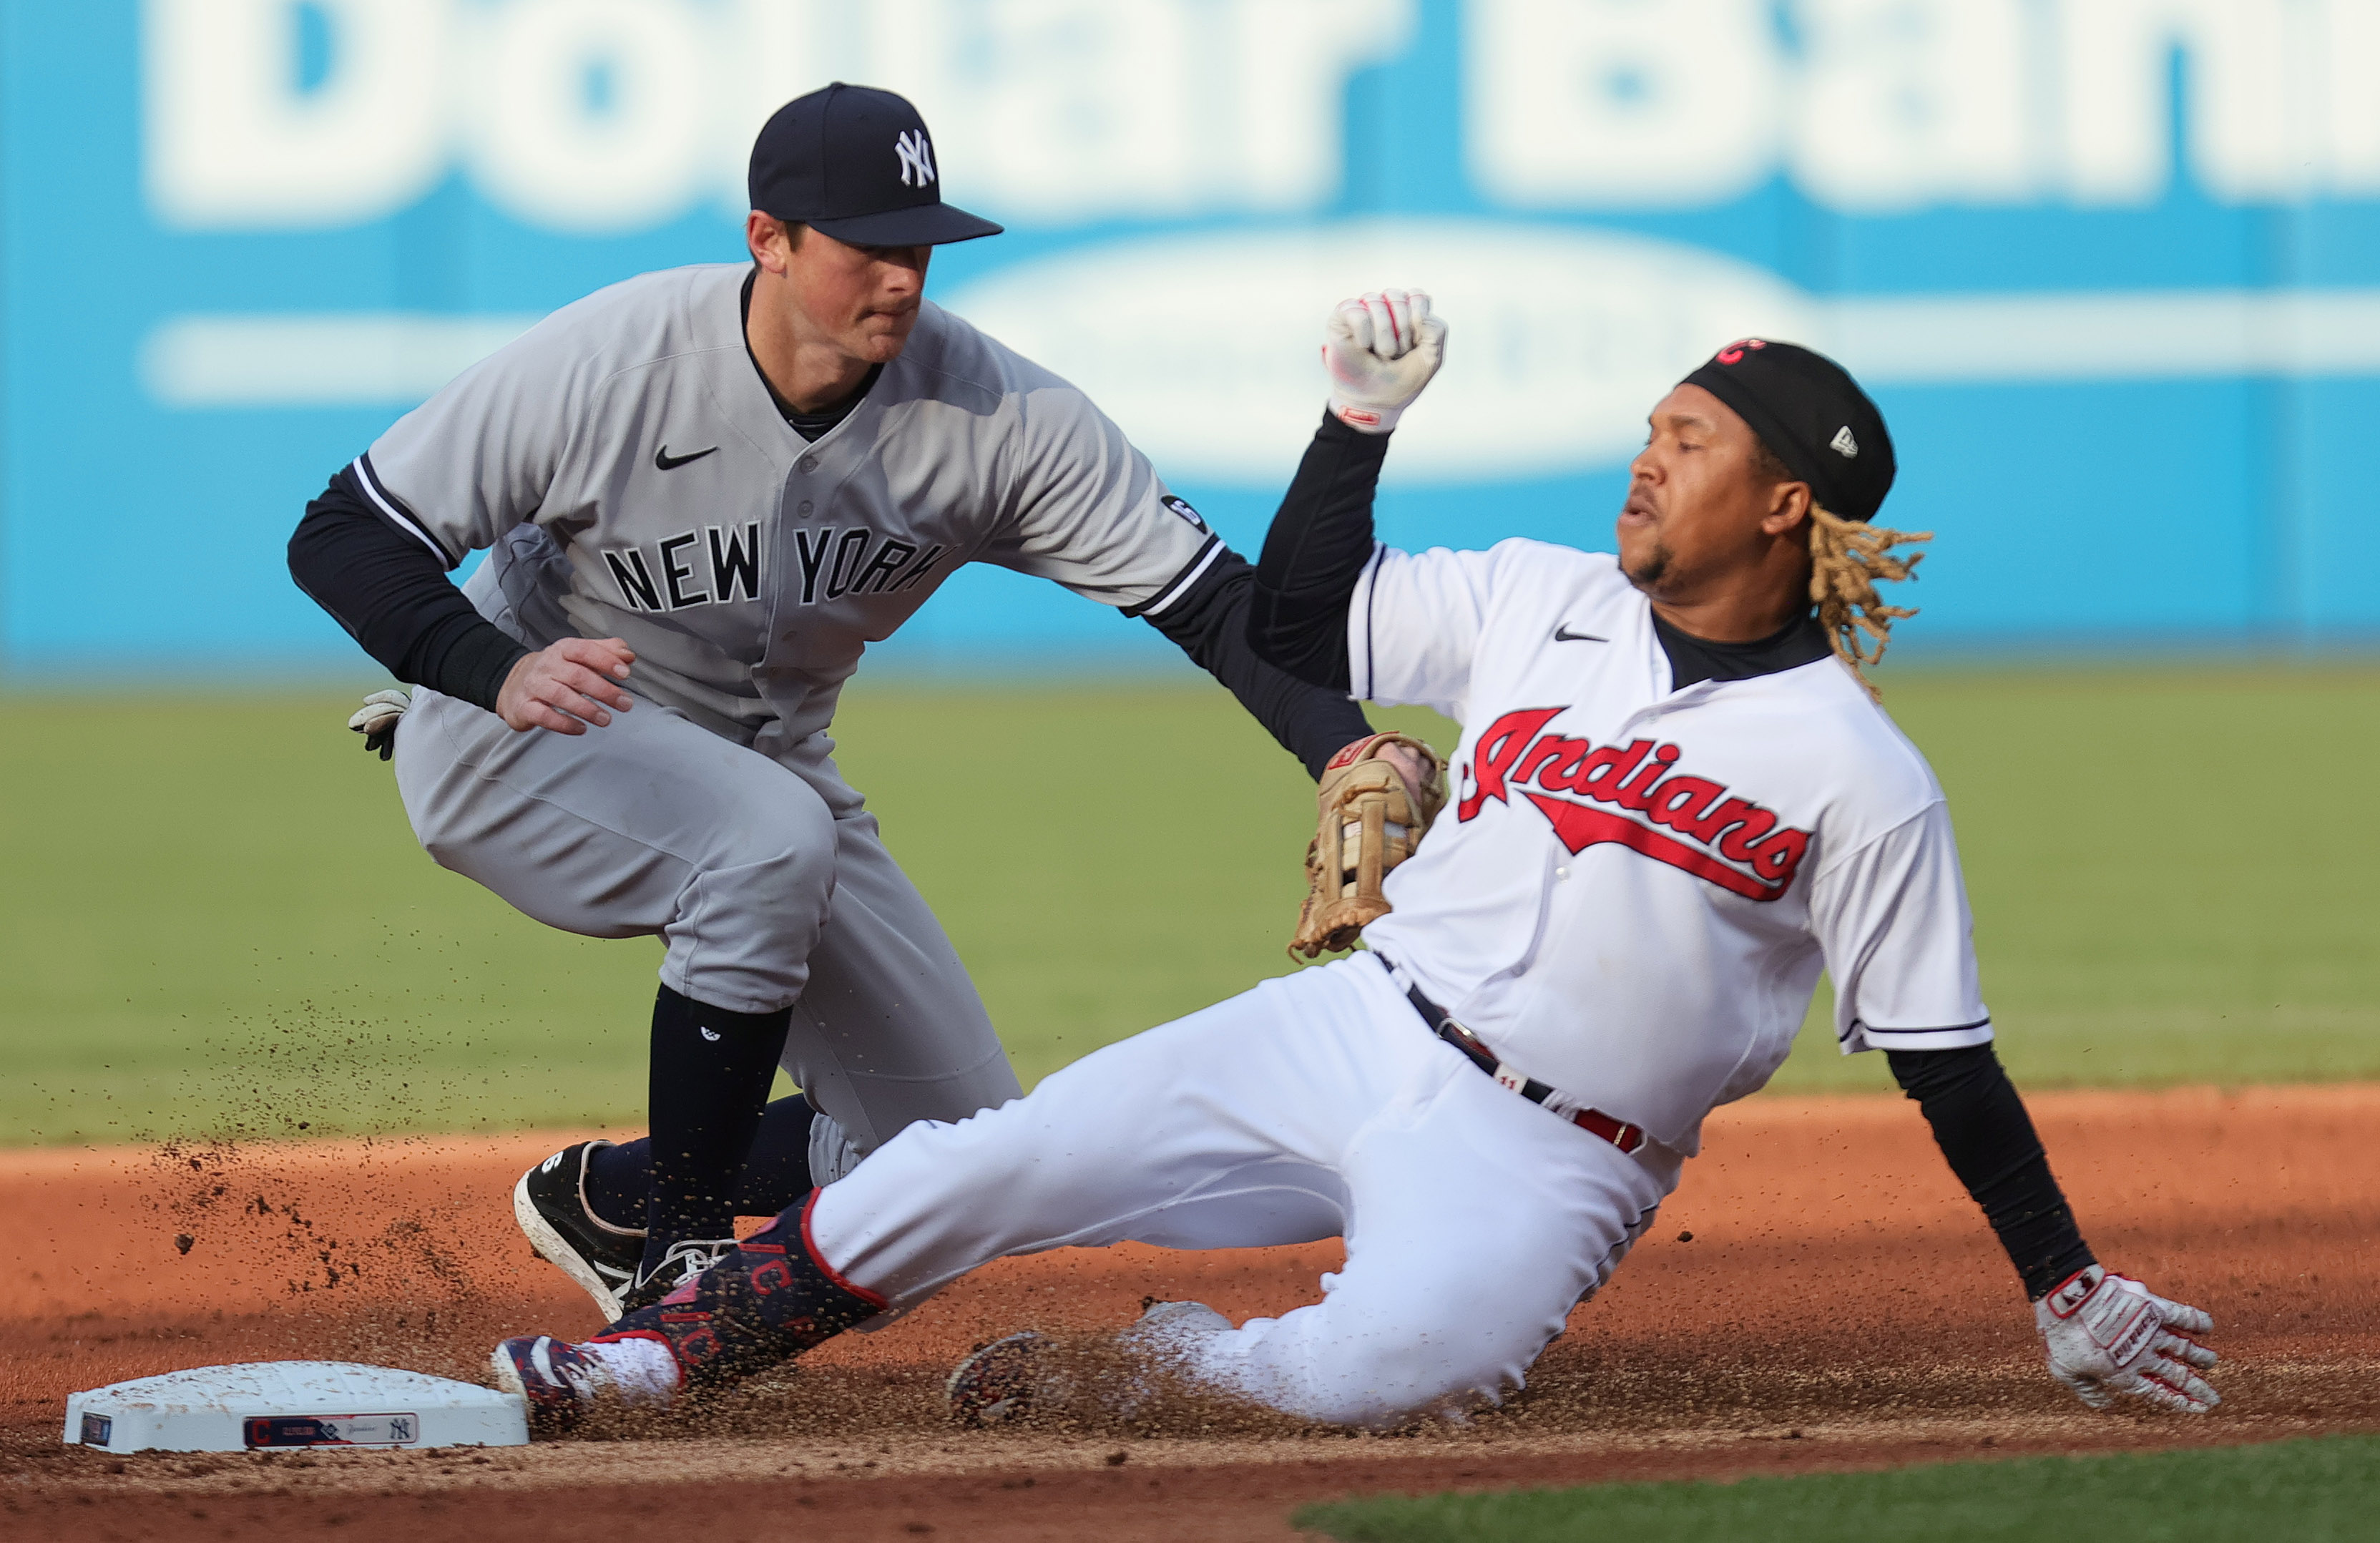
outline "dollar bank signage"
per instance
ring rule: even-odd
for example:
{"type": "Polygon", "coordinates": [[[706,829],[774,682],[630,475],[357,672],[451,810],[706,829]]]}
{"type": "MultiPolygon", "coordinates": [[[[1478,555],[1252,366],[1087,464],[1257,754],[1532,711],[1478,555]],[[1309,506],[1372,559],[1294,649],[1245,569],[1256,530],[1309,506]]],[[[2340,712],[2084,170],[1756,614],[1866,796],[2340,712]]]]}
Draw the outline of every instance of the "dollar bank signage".
{"type": "MultiPolygon", "coordinates": [[[[2380,516],[2358,467],[2380,399],[2380,0],[315,0],[7,6],[6,645],[21,667],[102,662],[172,635],[216,656],[334,656],[341,644],[285,589],[273,552],[312,487],[381,425],[552,306],[641,268],[737,256],[745,152],[768,111],[832,78],[892,86],[922,105],[952,197],[1008,223],[1010,236],[939,253],[932,292],[975,322],[1087,386],[1245,546],[1318,411],[1315,322],[1336,295],[1392,281],[1429,286],[1457,330],[1443,380],[1401,435],[1387,519],[1397,540],[1471,541],[1515,531],[1597,543],[1651,398],[1717,344],[1749,332],[1797,337],[1835,351],[1875,386],[1905,441],[1895,519],[1944,531],[1922,592],[1944,637],[2330,637],[2380,626],[2380,516]],[[122,533],[102,593],[59,583],[91,536],[93,465],[146,468],[104,516],[122,533]],[[2062,571],[2076,541],[2120,549],[2081,609],[2062,571]]],[[[944,643],[1131,631],[1035,606],[1026,621],[981,584],[929,609],[944,643]]]]}

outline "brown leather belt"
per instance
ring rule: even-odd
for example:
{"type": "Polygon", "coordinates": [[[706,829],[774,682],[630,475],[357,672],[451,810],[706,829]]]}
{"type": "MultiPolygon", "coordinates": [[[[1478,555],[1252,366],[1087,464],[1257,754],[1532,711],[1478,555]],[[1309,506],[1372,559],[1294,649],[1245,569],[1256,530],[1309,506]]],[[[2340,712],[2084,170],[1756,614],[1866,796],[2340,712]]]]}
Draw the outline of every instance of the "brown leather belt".
{"type": "MultiPolygon", "coordinates": [[[[1408,985],[1405,994],[1415,1009],[1434,1032],[1501,1085],[1541,1107],[1559,1090],[1505,1065],[1475,1034],[1456,1021],[1416,986],[1408,985]]],[[[1581,1108],[1572,1112],[1549,1110],[1573,1124],[1608,1142],[1625,1154],[1633,1154],[1646,1140],[1643,1127],[1621,1121],[1593,1108],[1581,1108]]],[[[1377,955],[1387,968],[1395,968],[1385,957],[1377,955]]]]}

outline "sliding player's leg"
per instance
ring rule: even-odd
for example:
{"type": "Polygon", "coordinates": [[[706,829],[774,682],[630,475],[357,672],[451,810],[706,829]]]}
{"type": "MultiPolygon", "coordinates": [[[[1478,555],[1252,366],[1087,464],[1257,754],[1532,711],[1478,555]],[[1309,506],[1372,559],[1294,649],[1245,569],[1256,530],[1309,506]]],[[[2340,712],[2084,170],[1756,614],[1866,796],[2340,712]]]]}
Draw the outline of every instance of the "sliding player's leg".
{"type": "Polygon", "coordinates": [[[1049,1078],[1029,1097],[954,1124],[919,1123],[902,1132],[851,1174],[783,1217],[657,1306],[628,1314],[586,1347],[543,1338],[509,1341],[495,1355],[498,1377],[557,1416],[575,1411],[580,1389],[606,1381],[666,1396],[678,1382],[721,1382],[750,1375],[885,1309],[912,1306],[965,1270],[1005,1254],[1134,1238],[1178,1247],[1251,1245],[1318,1240],[1341,1231],[1345,1194],[1336,1160],[1391,1087],[1367,1046],[1377,1002],[1345,965],[1291,977],[1104,1050],[1049,1078]]]}

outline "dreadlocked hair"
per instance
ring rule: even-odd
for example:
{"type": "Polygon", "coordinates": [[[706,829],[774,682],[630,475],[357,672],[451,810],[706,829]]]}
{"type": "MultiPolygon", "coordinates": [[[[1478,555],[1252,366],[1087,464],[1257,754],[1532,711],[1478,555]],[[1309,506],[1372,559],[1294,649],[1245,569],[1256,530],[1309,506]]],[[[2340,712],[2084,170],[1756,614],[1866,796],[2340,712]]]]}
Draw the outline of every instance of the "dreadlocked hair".
{"type": "Polygon", "coordinates": [[[1916,614],[1915,609],[1883,603],[1875,587],[1877,580],[1898,581],[1911,578],[1924,553],[1894,556],[1892,548],[1931,541],[1932,531],[1910,533],[1840,517],[1814,502],[1810,505],[1811,597],[1835,655],[1845,663],[1875,699],[1882,693],[1865,675],[1864,666],[1878,662],[1886,651],[1892,622],[1916,614]],[[1863,633],[1870,646],[1863,650],[1863,633]]]}
{"type": "MultiPolygon", "coordinates": [[[[1912,553],[1904,559],[1891,555],[1892,547],[1931,541],[1934,532],[1907,533],[1840,517],[1817,504],[1814,496],[1810,505],[1809,550],[1813,561],[1810,595],[1834,652],[1875,699],[1880,699],[1880,689],[1866,677],[1863,666],[1879,662],[1886,650],[1891,622],[1917,614],[1916,609],[1884,604],[1874,588],[1876,580],[1897,581],[1911,578],[1924,553],[1912,553]],[[1861,633],[1873,639],[1873,648],[1863,652],[1861,633]]],[[[1755,440],[1754,474],[1772,483],[1796,480],[1792,472],[1765,441],[1755,440]]]]}

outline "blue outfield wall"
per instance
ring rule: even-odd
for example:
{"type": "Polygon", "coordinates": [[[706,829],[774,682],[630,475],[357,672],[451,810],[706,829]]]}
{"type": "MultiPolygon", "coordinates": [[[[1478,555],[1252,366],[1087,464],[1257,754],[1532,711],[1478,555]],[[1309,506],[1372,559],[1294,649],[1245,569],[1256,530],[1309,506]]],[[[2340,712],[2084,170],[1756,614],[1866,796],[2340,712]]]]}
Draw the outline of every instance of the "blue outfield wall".
{"type": "MultiPolygon", "coordinates": [[[[1482,544],[1512,533],[1604,546],[1645,407],[1714,346],[1758,331],[1828,346],[1869,381],[1895,431],[1902,470],[1887,521],[1937,531],[1907,647],[2315,646],[2380,635],[2380,0],[0,0],[0,657],[8,674],[352,670],[353,646],[287,582],[281,548],[304,503],[334,470],[452,371],[551,308],[640,270],[741,256],[738,168],[752,130],[778,101],[837,77],[904,89],[926,110],[951,200],[1008,223],[1009,235],[940,251],[929,292],[1088,388],[1235,544],[1252,551],[1320,402],[1315,328],[1336,293],[1394,282],[1432,288],[1454,330],[1447,371],[1399,436],[1380,524],[1397,544],[1482,544]]],[[[917,668],[993,661],[1140,663],[1167,655],[1153,633],[1033,581],[969,568],[880,655],[917,668]]]]}

